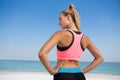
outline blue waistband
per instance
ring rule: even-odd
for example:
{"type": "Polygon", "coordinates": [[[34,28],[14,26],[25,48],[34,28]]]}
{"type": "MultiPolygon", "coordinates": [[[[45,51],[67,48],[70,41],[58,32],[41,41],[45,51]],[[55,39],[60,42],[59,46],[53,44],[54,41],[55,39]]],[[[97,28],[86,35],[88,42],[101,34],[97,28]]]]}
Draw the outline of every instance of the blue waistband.
{"type": "Polygon", "coordinates": [[[73,68],[61,67],[58,71],[58,73],[79,73],[83,71],[78,67],[79,68],[73,68]]]}

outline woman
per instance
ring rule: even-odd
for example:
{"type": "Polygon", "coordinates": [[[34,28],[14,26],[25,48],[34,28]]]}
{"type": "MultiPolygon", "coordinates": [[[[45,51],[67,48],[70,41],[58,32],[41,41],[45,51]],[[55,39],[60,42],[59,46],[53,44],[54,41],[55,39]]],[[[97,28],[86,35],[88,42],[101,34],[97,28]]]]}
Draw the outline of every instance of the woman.
{"type": "Polygon", "coordinates": [[[86,36],[80,31],[79,24],[79,17],[77,11],[75,10],[73,5],[69,5],[69,8],[61,12],[59,18],[59,24],[63,30],[60,30],[53,34],[51,38],[46,42],[39,52],[38,56],[45,67],[51,75],[54,75],[54,80],[86,80],[84,74],[88,72],[99,65],[103,60],[103,58],[100,52],[99,51],[87,36],[86,36]],[[78,62],[80,57],[85,49],[88,49],[91,53],[93,55],[94,59],[87,67],[82,70],[81,70],[79,65],[78,62]],[[57,46],[57,65],[53,68],[49,61],[47,56],[49,52],[56,44],[57,46]]]}

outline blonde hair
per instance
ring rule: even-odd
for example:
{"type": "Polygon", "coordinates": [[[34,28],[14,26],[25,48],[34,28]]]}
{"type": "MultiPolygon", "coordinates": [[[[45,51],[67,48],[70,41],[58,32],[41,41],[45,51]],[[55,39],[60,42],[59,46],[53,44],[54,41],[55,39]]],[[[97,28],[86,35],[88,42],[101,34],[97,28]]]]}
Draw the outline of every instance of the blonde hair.
{"type": "Polygon", "coordinates": [[[80,27],[80,21],[78,13],[75,9],[74,5],[72,4],[70,4],[68,9],[65,10],[60,13],[63,13],[65,16],[70,15],[71,15],[73,21],[77,29],[80,31],[79,25],[80,27]]]}

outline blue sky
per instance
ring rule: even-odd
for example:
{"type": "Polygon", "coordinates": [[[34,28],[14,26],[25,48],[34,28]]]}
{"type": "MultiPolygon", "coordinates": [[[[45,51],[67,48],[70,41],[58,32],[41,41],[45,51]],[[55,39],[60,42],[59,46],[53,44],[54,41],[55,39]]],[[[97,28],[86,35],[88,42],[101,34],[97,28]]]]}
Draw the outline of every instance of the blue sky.
{"type": "MultiPolygon", "coordinates": [[[[0,59],[25,60],[38,60],[38,52],[41,47],[50,37],[53,34],[58,30],[60,30],[60,26],[58,24],[58,17],[60,12],[68,7],[69,4],[74,4],[80,16],[81,21],[81,25],[80,27],[82,32],[89,37],[96,46],[101,52],[104,57],[105,61],[109,61],[120,62],[120,57],[119,59],[120,53],[120,46],[119,48],[120,42],[120,35],[119,37],[120,31],[120,1],[118,0],[0,0],[0,59]]],[[[91,61],[93,58],[89,52],[90,51],[86,50],[80,60],[81,61],[91,61]]],[[[56,60],[55,48],[55,46],[49,54],[49,59],[52,60],[56,60]]]]}

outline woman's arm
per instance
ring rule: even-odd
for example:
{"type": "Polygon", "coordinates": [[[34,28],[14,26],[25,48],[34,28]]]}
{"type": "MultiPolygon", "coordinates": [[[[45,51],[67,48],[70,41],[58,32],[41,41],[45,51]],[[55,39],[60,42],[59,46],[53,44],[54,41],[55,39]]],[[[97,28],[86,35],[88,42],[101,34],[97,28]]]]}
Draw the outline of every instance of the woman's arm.
{"type": "Polygon", "coordinates": [[[93,56],[94,58],[94,59],[87,67],[83,69],[83,73],[86,73],[98,66],[103,60],[103,58],[100,52],[95,46],[90,39],[86,36],[84,36],[82,41],[83,43],[84,48],[87,48],[93,56]]]}
{"type": "Polygon", "coordinates": [[[47,56],[50,50],[59,42],[60,36],[60,31],[56,32],[43,46],[40,50],[38,54],[39,57],[41,61],[45,67],[51,75],[56,73],[59,67],[58,67],[54,69],[50,63],[48,59],[48,56],[47,56]]]}

